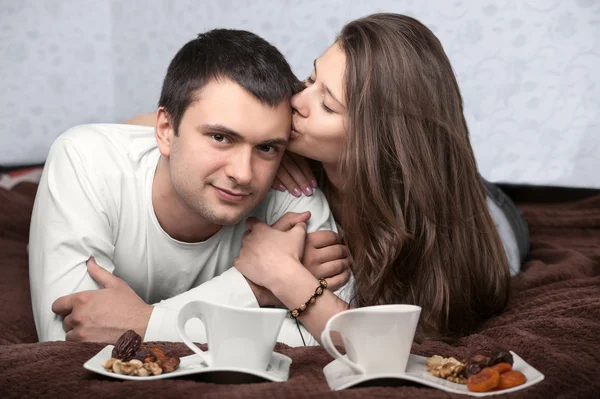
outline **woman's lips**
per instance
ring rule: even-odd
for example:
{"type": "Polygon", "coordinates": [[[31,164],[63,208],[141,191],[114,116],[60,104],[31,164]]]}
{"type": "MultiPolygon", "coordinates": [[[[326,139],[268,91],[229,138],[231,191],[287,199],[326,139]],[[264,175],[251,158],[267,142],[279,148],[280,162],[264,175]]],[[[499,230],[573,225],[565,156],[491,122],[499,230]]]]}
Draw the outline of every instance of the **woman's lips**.
{"type": "Polygon", "coordinates": [[[294,138],[299,136],[300,135],[297,131],[292,128],[291,131],[290,135],[290,139],[294,139],[294,138]]]}

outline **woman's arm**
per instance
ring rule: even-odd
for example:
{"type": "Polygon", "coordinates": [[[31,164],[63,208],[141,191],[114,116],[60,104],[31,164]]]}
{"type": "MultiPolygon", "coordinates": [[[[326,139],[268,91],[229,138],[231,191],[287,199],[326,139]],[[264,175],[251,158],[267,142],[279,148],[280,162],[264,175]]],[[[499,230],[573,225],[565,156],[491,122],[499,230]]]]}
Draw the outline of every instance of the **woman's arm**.
{"type": "MultiPolygon", "coordinates": [[[[319,281],[306,269],[297,265],[283,268],[294,272],[288,276],[279,275],[282,280],[273,283],[270,288],[274,295],[290,310],[296,309],[306,302],[315,292],[316,288],[319,287],[319,281]]],[[[322,295],[318,296],[314,303],[308,305],[298,318],[314,338],[321,344],[321,334],[327,322],[331,317],[340,312],[349,309],[349,304],[337,296],[331,291],[325,288],[322,295]]],[[[333,334],[332,338],[334,345],[338,345],[343,344],[337,334],[333,334]]]]}
{"type": "Polygon", "coordinates": [[[137,115],[123,122],[123,124],[128,124],[146,126],[155,126],[156,120],[156,113],[152,112],[154,113],[149,113],[145,114],[137,115]]]}
{"type": "MultiPolygon", "coordinates": [[[[248,219],[247,226],[249,230],[245,235],[239,257],[235,260],[234,265],[245,277],[256,284],[269,290],[289,309],[296,309],[306,302],[314,293],[319,284],[318,280],[301,262],[306,236],[306,227],[305,223],[299,223],[290,230],[284,232],[273,228],[262,222],[248,219]]],[[[351,294],[341,295],[343,299],[338,298],[331,290],[324,290],[323,294],[318,297],[315,302],[309,305],[299,318],[304,326],[320,344],[320,336],[328,320],[334,315],[349,308],[348,304],[344,299],[349,301],[351,294]]],[[[340,275],[325,279],[333,285],[340,275]]],[[[340,344],[334,335],[334,343],[340,344]]]]}

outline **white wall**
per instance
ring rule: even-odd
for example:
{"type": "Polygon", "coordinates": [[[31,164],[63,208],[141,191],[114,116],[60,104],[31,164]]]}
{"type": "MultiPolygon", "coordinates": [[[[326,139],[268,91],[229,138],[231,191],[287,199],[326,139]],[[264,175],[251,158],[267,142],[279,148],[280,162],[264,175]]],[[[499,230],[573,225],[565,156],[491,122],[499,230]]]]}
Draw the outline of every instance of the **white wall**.
{"type": "Polygon", "coordinates": [[[177,50],[199,32],[216,27],[231,27],[254,31],[280,48],[301,79],[310,72],[312,60],[325,50],[346,21],[378,11],[405,13],[420,19],[438,35],[451,59],[462,89],[473,144],[482,174],[493,181],[571,186],[600,187],[600,0],[460,0],[456,1],[438,0],[306,0],[302,1],[254,0],[173,0],[74,0],[52,1],[0,0],[0,165],[42,162],[53,139],[74,124],[101,121],[121,121],[135,114],[154,110],[168,63],[177,50]]]}

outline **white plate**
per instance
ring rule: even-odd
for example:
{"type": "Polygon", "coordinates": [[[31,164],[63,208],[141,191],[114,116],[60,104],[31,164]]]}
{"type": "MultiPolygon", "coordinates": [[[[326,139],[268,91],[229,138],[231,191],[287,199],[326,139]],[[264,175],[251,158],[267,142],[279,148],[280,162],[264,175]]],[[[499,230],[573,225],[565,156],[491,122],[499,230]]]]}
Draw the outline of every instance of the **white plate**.
{"type": "Polygon", "coordinates": [[[271,359],[266,371],[262,372],[240,368],[207,367],[197,355],[193,355],[182,357],[179,368],[173,372],[147,377],[123,375],[107,371],[103,366],[104,362],[111,358],[113,345],[108,345],[86,362],[83,367],[88,370],[106,376],[118,379],[139,381],[171,378],[188,375],[206,373],[208,378],[215,380],[215,382],[236,383],[244,383],[263,380],[275,382],[287,381],[292,360],[288,357],[273,351],[271,359]]]}
{"type": "Polygon", "coordinates": [[[544,375],[528,364],[520,357],[511,351],[514,360],[513,369],[520,371],[526,376],[527,380],[525,384],[515,387],[498,391],[478,393],[469,391],[465,385],[451,382],[441,378],[436,377],[427,371],[426,364],[426,357],[411,354],[408,363],[406,373],[367,374],[356,374],[348,367],[343,363],[338,360],[333,361],[324,367],[323,372],[326,378],[328,384],[332,390],[342,390],[348,388],[367,382],[372,382],[372,385],[377,385],[376,380],[388,380],[380,382],[383,386],[399,380],[411,381],[448,392],[476,396],[484,396],[509,393],[527,388],[544,380],[544,375]]]}

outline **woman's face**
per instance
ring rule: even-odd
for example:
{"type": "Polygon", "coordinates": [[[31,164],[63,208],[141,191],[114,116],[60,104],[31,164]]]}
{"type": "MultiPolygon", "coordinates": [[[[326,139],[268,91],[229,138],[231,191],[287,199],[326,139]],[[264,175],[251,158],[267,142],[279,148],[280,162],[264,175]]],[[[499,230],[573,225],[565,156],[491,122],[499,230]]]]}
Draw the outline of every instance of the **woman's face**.
{"type": "Polygon", "coordinates": [[[340,158],[346,134],[347,113],[343,87],[343,81],[346,63],[345,53],[335,42],[324,54],[315,61],[312,73],[305,81],[306,89],[292,97],[291,104],[294,111],[292,130],[288,148],[292,152],[323,162],[324,164],[337,163],[340,158]]]}

